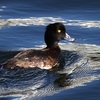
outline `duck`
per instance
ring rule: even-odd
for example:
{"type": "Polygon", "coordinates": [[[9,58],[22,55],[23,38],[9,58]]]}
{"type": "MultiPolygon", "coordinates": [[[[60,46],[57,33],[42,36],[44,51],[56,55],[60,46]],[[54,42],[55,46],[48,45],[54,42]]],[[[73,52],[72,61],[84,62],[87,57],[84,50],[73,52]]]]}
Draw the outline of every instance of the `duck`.
{"type": "Polygon", "coordinates": [[[46,44],[46,47],[38,50],[36,49],[30,49],[21,51],[13,57],[10,59],[1,64],[1,66],[3,66],[5,68],[15,69],[16,67],[27,68],[32,68],[37,67],[41,69],[51,69],[55,67],[59,62],[59,58],[60,59],[62,54],[61,51],[61,50],[58,43],[59,43],[60,40],[64,40],[73,42],[77,40],[76,39],[71,37],[71,36],[66,33],[66,29],[63,23],[57,22],[55,23],[50,23],[50,24],[46,26],[44,37],[44,40],[46,44]]]}

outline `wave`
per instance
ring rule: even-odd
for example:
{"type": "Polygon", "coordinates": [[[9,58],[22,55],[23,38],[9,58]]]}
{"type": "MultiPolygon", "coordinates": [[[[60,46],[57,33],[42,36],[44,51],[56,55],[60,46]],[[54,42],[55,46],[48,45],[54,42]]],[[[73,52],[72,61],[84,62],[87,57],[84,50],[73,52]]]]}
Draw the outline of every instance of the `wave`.
{"type": "Polygon", "coordinates": [[[44,25],[44,26],[51,23],[57,22],[61,22],[68,26],[79,26],[83,28],[100,28],[100,21],[96,21],[90,20],[92,21],[86,20],[76,20],[64,19],[60,17],[56,18],[57,17],[31,17],[27,18],[18,18],[4,19],[0,19],[0,28],[2,28],[8,26],[22,26],[37,25],[44,25]]]}
{"type": "MultiPolygon", "coordinates": [[[[13,71],[5,70],[1,70],[1,72],[0,74],[2,78],[0,79],[1,83],[0,88],[1,88],[0,92],[0,96],[1,98],[7,96],[18,97],[21,99],[26,99],[24,100],[31,99],[39,100],[39,99],[44,97],[53,95],[65,90],[68,90],[75,87],[82,86],[86,85],[86,83],[95,81],[100,79],[100,74],[96,72],[100,70],[100,48],[100,47],[95,45],[83,44],[73,44],[69,43],[69,44],[60,43],[60,47],[65,51],[63,52],[66,58],[66,64],[67,64],[64,69],[65,70],[58,71],[58,73],[54,74],[56,73],[49,72],[45,70],[37,69],[24,69],[13,71]],[[70,73],[68,77],[66,73],[70,73]],[[81,57],[77,56],[79,55],[83,56],[79,59],[81,57]],[[77,62],[75,59],[78,57],[78,58],[77,62]],[[75,60],[76,61],[74,63],[73,60],[75,60]],[[71,63],[72,60],[73,63],[71,63]],[[71,64],[69,64],[70,61],[71,64]],[[88,63],[87,61],[88,58],[88,63]],[[10,88],[5,88],[8,87],[10,88]],[[58,76],[59,74],[59,78],[58,76]],[[13,77],[13,81],[12,79],[13,77]],[[5,83],[6,81],[6,85],[5,83]]],[[[8,56],[6,53],[9,53],[10,56],[12,54],[8,52],[4,52],[5,55],[8,56]]],[[[23,50],[27,49],[28,48],[23,48],[23,50]]],[[[42,47],[45,45],[41,45],[42,47]]],[[[13,53],[15,52],[10,51],[13,53]]]]}
{"type": "Polygon", "coordinates": [[[6,7],[7,6],[1,6],[0,11],[4,11],[2,10],[6,8],[6,7]]]}
{"type": "MultiPolygon", "coordinates": [[[[58,93],[62,91],[77,87],[86,85],[86,83],[95,81],[100,79],[100,46],[85,44],[74,44],[70,43],[68,44],[60,43],[60,46],[63,51],[64,51],[63,53],[66,59],[66,64],[64,68],[56,73],[56,74],[45,70],[37,69],[23,69],[14,71],[8,70],[0,70],[0,78],[1,76],[0,82],[1,80],[0,89],[0,96],[3,97],[7,96],[18,97],[25,100],[30,99],[34,100],[32,99],[38,100],[46,96],[50,96],[58,93]],[[67,72],[70,75],[68,76],[67,77],[67,72]],[[81,54],[81,58],[80,56],[81,54]],[[77,57],[77,61],[76,59],[77,57]],[[88,58],[88,62],[87,60],[88,58]],[[13,81],[12,79],[13,77],[13,81]],[[8,87],[10,88],[7,88],[8,87]]],[[[1,57],[0,59],[2,59],[9,56],[14,56],[11,54],[17,53],[14,51],[4,51],[6,52],[1,52],[0,57],[1,57]]],[[[25,50],[30,48],[21,48],[21,50],[25,50]]],[[[40,45],[40,47],[43,47],[45,45],[40,45]]]]}

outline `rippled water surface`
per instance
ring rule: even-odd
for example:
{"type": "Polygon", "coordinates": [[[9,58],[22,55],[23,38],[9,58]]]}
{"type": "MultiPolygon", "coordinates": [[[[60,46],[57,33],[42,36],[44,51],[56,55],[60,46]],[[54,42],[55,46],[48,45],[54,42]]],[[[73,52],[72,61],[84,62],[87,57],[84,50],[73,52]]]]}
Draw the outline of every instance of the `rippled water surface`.
{"type": "Polygon", "coordinates": [[[12,0],[1,0],[0,3],[0,63],[4,62],[12,57],[22,50],[33,48],[33,49],[40,48],[38,49],[45,47],[44,38],[45,26],[51,23],[57,22],[61,22],[65,25],[68,34],[77,39],[77,43],[70,43],[62,40],[59,44],[62,50],[63,57],[65,64],[62,69],[57,68],[54,70],[48,71],[50,70],[46,70],[35,68],[30,68],[26,69],[22,68],[20,69],[12,70],[1,68],[0,71],[0,100],[100,100],[100,79],[100,33],[100,1],[91,0],[85,1],[87,0],[65,0],[59,1],[61,0],[49,1],[50,0],[42,1],[39,0],[35,1],[26,1],[28,0],[23,1],[17,0],[18,1],[12,0]]]}

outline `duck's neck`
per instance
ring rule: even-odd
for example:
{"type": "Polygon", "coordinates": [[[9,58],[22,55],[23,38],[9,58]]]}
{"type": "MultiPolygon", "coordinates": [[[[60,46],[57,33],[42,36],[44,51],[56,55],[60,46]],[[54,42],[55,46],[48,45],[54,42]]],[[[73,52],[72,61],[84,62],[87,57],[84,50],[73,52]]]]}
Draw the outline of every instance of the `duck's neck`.
{"type": "Polygon", "coordinates": [[[47,48],[54,48],[59,47],[58,44],[58,42],[53,42],[48,44],[47,43],[47,48]]]}

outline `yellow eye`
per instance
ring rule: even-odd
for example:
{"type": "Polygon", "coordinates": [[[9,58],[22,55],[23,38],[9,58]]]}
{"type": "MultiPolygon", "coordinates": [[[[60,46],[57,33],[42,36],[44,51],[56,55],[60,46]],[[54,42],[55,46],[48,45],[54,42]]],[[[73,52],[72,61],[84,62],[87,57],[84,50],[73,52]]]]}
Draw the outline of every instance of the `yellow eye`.
{"type": "Polygon", "coordinates": [[[58,30],[58,33],[61,33],[61,30],[58,30]]]}

